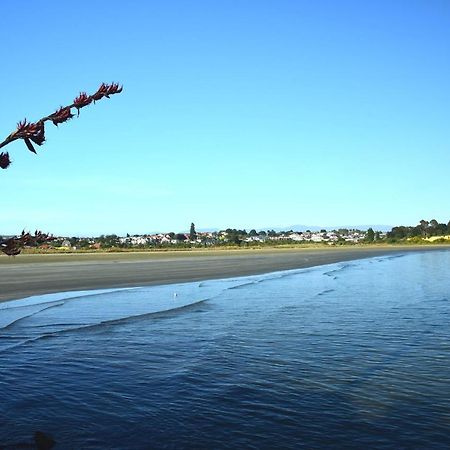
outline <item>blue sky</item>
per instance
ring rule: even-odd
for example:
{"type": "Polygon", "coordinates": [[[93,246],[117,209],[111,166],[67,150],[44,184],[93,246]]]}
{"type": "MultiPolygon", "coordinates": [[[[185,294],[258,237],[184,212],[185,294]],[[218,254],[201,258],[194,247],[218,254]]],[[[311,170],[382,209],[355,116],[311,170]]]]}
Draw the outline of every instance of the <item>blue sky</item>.
{"type": "Polygon", "coordinates": [[[27,151],[22,141],[6,146],[14,162],[10,168],[0,172],[2,200],[0,234],[36,228],[62,235],[120,234],[186,230],[193,221],[198,228],[261,228],[302,224],[328,226],[343,224],[416,224],[421,218],[449,221],[450,163],[450,4],[447,0],[417,1],[294,1],[234,0],[222,1],[38,2],[1,2],[0,53],[2,61],[0,127],[2,141],[24,117],[33,121],[72,101],[81,90],[93,93],[101,82],[118,81],[124,85],[123,93],[83,109],[79,118],[58,127],[46,125],[47,141],[36,156],[27,151]]]}

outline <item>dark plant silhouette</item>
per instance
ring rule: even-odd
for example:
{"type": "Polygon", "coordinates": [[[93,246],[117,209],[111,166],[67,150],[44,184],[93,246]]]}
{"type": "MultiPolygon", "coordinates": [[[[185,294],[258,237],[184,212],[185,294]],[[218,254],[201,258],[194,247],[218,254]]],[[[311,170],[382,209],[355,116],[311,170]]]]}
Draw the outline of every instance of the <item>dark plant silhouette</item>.
{"type": "MultiPolygon", "coordinates": [[[[33,123],[29,122],[25,119],[17,124],[17,129],[10,134],[4,141],[0,143],[0,149],[18,139],[23,140],[28,150],[36,154],[36,150],[34,145],[41,146],[45,141],[45,122],[50,121],[56,126],[73,118],[72,108],[77,109],[77,116],[79,116],[80,109],[105,97],[108,98],[112,95],[122,92],[123,87],[116,83],[107,84],[103,82],[97,91],[92,96],[82,92],[74,99],[72,104],[61,107],[53,113],[33,123]]],[[[37,231],[32,235],[23,231],[21,235],[12,238],[0,240],[0,250],[8,256],[13,256],[18,255],[23,247],[28,246],[37,246],[54,239],[53,236],[37,231]]],[[[12,163],[8,152],[0,152],[0,168],[5,169],[12,163]]]]}
{"type": "Polygon", "coordinates": [[[23,247],[27,246],[31,247],[35,247],[43,244],[43,243],[51,241],[55,239],[53,236],[36,230],[33,236],[29,232],[25,233],[24,229],[20,235],[15,237],[0,241],[0,250],[4,253],[9,256],[14,256],[18,255],[23,247]]]}
{"type": "MultiPolygon", "coordinates": [[[[116,83],[107,84],[103,82],[97,91],[93,95],[88,95],[83,91],[74,99],[72,104],[60,108],[52,114],[48,115],[33,123],[29,122],[25,119],[17,124],[17,129],[10,134],[4,141],[0,143],[0,149],[16,140],[22,139],[25,143],[29,151],[36,153],[34,145],[41,146],[45,140],[45,122],[50,121],[56,126],[67,121],[73,117],[72,108],[77,108],[77,116],[79,115],[80,109],[105,97],[108,98],[112,95],[122,92],[123,87],[116,83]]],[[[0,152],[0,168],[4,169],[8,168],[11,163],[10,157],[8,152],[0,152]]]]}
{"type": "Polygon", "coordinates": [[[50,450],[54,447],[56,443],[52,436],[41,431],[36,431],[34,434],[34,443],[28,442],[9,443],[5,444],[0,444],[0,450],[16,450],[21,449],[44,450],[50,450]]]}

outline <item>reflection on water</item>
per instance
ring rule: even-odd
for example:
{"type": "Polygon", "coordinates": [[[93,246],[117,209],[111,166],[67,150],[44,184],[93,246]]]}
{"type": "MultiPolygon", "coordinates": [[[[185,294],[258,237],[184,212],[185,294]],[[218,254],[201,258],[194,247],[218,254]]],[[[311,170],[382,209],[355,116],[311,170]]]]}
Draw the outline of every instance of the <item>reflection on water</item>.
{"type": "Polygon", "coordinates": [[[397,257],[386,257],[244,278],[142,288],[54,294],[0,304],[0,443],[21,442],[39,429],[51,433],[61,448],[330,448],[448,448],[450,440],[447,435],[450,417],[450,300],[450,252],[426,252],[397,257]]]}

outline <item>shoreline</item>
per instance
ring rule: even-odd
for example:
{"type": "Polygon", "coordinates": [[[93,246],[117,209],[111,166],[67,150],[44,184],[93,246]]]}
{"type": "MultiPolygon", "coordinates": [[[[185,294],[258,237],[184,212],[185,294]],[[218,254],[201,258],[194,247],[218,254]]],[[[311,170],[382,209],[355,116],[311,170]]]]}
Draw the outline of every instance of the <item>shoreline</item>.
{"type": "Polygon", "coordinates": [[[171,252],[76,254],[61,255],[55,254],[27,254],[12,258],[1,258],[0,263],[0,302],[38,295],[70,291],[133,287],[169,284],[253,275],[285,270],[299,269],[347,261],[399,253],[420,252],[450,250],[448,245],[431,247],[417,246],[356,247],[348,248],[269,249],[190,252],[171,252]]]}

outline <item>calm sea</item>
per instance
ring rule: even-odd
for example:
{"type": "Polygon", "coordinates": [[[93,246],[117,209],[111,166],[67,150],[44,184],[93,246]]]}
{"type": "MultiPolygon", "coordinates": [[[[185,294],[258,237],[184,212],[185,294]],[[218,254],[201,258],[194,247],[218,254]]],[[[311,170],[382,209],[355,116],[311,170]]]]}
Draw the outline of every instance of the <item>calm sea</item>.
{"type": "Polygon", "coordinates": [[[0,304],[0,445],[30,442],[36,429],[51,434],[57,442],[56,449],[245,448],[440,449],[450,448],[450,252],[438,251],[368,259],[260,276],[155,287],[49,295],[0,304]]]}

